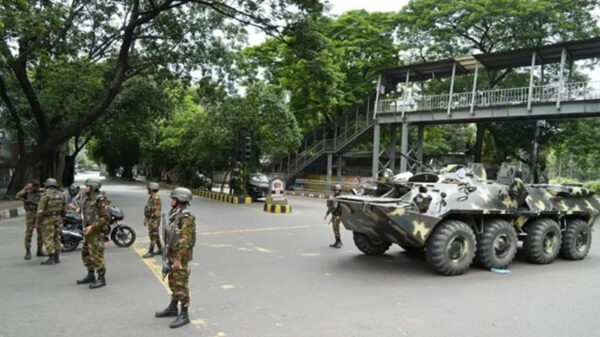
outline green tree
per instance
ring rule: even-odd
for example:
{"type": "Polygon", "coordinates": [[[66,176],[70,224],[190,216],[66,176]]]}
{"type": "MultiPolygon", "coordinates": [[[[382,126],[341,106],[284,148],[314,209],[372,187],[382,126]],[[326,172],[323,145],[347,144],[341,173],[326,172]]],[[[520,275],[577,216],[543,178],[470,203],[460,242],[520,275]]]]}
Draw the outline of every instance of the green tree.
{"type": "MultiPolygon", "coordinates": [[[[591,0],[502,0],[498,1],[484,0],[412,0],[402,11],[398,37],[403,47],[411,50],[410,56],[413,61],[422,61],[475,53],[489,53],[595,36],[599,33],[596,17],[592,14],[598,7],[598,2],[591,0]]],[[[503,148],[491,156],[497,160],[501,151],[506,157],[519,158],[528,164],[535,166],[531,160],[531,156],[523,157],[522,153],[529,153],[532,148],[532,136],[535,132],[535,123],[497,123],[488,130],[493,146],[486,146],[486,149],[503,148]],[[505,142],[508,133],[522,135],[523,137],[511,137],[510,142],[505,142]]],[[[525,86],[528,78],[512,68],[499,72],[489,72],[483,75],[480,83],[486,83],[489,88],[504,86],[525,86]]],[[[482,123],[478,125],[476,139],[476,160],[479,161],[485,132],[490,124],[482,123]]],[[[539,139],[551,139],[551,135],[541,135],[539,139]]]]}
{"type": "Polygon", "coordinates": [[[271,39],[259,46],[248,48],[243,52],[244,68],[249,71],[246,75],[252,78],[262,75],[271,83],[280,86],[291,94],[289,105],[305,134],[311,132],[317,125],[334,120],[351,105],[361,102],[374,89],[377,73],[380,69],[398,65],[398,49],[394,41],[394,34],[398,20],[397,15],[393,13],[369,13],[365,11],[351,11],[335,19],[321,16],[311,16],[297,25],[296,34],[283,40],[271,39]],[[257,71],[263,69],[264,74],[257,71]]]}
{"type": "Polygon", "coordinates": [[[192,70],[226,79],[224,70],[231,64],[232,58],[228,56],[249,26],[254,26],[273,36],[280,36],[287,28],[311,13],[320,11],[323,5],[317,0],[302,1],[298,0],[214,1],[180,0],[140,1],[102,1],[96,0],[50,1],[0,0],[0,96],[9,115],[21,145],[19,162],[8,193],[14,193],[38,163],[45,162],[42,174],[51,174],[49,159],[57,147],[83,131],[105,114],[127,81],[137,76],[151,74],[158,75],[173,72],[186,75],[192,70]],[[62,106],[57,102],[70,95],[82,106],[62,106]],[[27,140],[27,130],[31,126],[34,136],[27,140]],[[91,85],[85,90],[80,90],[79,82],[91,85]],[[58,68],[68,77],[56,76],[58,68]],[[60,81],[51,81],[47,76],[54,77],[60,81]]]}

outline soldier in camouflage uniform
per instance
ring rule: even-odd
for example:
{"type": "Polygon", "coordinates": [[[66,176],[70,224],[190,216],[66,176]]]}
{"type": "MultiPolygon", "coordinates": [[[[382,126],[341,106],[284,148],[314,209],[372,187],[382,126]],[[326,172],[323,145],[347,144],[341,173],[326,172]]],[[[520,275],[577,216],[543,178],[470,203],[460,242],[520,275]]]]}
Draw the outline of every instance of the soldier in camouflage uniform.
{"type": "Polygon", "coordinates": [[[188,209],[192,196],[191,191],[186,188],[178,187],[171,194],[171,204],[172,208],[169,214],[169,222],[165,244],[167,251],[169,266],[168,280],[170,288],[172,292],[170,305],[165,309],[155,314],[156,317],[177,317],[174,321],[170,323],[170,328],[177,328],[189,323],[188,309],[190,302],[190,297],[188,285],[189,273],[188,265],[193,257],[193,247],[195,243],[195,219],[188,209]],[[178,313],[177,303],[180,302],[181,309],[178,313]]]}
{"type": "Polygon", "coordinates": [[[33,179],[21,190],[16,195],[17,199],[23,200],[26,213],[26,229],[24,242],[26,251],[25,258],[27,260],[31,259],[31,250],[30,252],[32,238],[34,229],[37,231],[37,256],[45,256],[42,251],[42,245],[43,245],[41,229],[36,227],[35,220],[37,208],[40,199],[41,193],[39,188],[40,184],[37,179],[33,179]]]}
{"type": "Polygon", "coordinates": [[[148,185],[148,191],[149,197],[146,205],[144,209],[144,217],[145,215],[144,226],[148,226],[148,230],[150,239],[150,246],[148,252],[142,258],[150,258],[156,255],[162,254],[162,247],[159,234],[160,218],[162,205],[161,200],[158,194],[159,184],[151,181],[148,185]],[[155,254],[154,249],[155,244],[158,250],[155,254]]]}
{"type": "Polygon", "coordinates": [[[95,179],[87,179],[85,183],[86,189],[86,194],[83,203],[83,210],[85,239],[82,251],[82,258],[84,266],[87,268],[88,273],[82,280],[77,280],[77,284],[89,284],[90,289],[102,287],[106,285],[105,276],[106,271],[104,257],[104,237],[109,225],[109,203],[107,197],[100,191],[101,183],[95,179]],[[94,272],[98,275],[96,279],[94,272]]]}
{"type": "Polygon", "coordinates": [[[325,220],[330,213],[332,216],[330,221],[332,224],[335,240],[335,242],[329,246],[337,249],[342,247],[340,232],[341,213],[341,209],[339,204],[335,198],[341,194],[342,189],[340,184],[337,184],[334,189],[334,195],[329,198],[327,202],[327,212],[324,218],[325,220]]]}
{"type": "Polygon", "coordinates": [[[58,187],[57,181],[52,178],[48,178],[45,183],[46,190],[41,197],[37,208],[36,221],[37,227],[41,226],[43,234],[43,241],[49,256],[47,260],[41,263],[43,265],[53,265],[59,263],[59,254],[61,250],[60,230],[60,226],[66,213],[66,202],[63,193],[58,187]]]}

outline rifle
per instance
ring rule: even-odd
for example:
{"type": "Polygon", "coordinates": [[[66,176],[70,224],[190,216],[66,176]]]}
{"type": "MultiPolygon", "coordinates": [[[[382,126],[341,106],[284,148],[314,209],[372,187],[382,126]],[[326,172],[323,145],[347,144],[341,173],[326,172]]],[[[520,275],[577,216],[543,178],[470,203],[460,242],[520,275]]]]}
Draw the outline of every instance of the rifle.
{"type": "Polygon", "coordinates": [[[19,200],[27,204],[29,204],[37,207],[38,206],[38,202],[31,201],[23,198],[17,198],[17,200],[19,200]]]}
{"type": "Polygon", "coordinates": [[[165,277],[166,277],[170,270],[170,268],[167,254],[168,254],[169,247],[168,232],[167,227],[166,214],[162,213],[163,240],[162,259],[163,264],[162,265],[162,275],[163,281],[165,277]]]}

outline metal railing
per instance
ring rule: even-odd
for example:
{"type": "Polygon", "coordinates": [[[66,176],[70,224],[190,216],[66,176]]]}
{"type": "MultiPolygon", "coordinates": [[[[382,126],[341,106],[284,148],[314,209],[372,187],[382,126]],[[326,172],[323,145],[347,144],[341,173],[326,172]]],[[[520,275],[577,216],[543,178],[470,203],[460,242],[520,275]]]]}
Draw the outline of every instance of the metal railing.
{"type": "MultiPolygon", "coordinates": [[[[472,107],[485,107],[515,105],[525,105],[529,100],[529,87],[521,87],[517,88],[498,89],[481,91],[476,91],[474,102],[472,92],[468,92],[456,93],[452,95],[452,100],[451,109],[466,109],[472,107]]],[[[532,89],[531,102],[535,104],[556,102],[559,98],[563,102],[579,101],[600,99],[600,82],[576,82],[572,83],[565,83],[559,91],[559,83],[554,83],[542,86],[534,86],[532,89]]],[[[450,98],[450,94],[432,95],[423,95],[413,94],[410,100],[406,100],[403,98],[383,99],[379,101],[378,112],[391,112],[398,113],[403,111],[410,112],[441,110],[447,109],[450,98]]]]}

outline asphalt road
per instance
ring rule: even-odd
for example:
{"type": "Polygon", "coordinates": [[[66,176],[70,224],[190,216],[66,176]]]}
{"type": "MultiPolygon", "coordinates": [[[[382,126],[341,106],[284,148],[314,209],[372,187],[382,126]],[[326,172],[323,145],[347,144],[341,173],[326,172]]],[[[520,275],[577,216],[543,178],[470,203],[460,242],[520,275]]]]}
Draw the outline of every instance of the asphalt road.
{"type": "MultiPolygon", "coordinates": [[[[596,336],[600,330],[600,243],[596,242],[586,260],[578,262],[556,261],[551,265],[539,266],[516,260],[511,266],[512,275],[501,275],[474,268],[464,275],[456,277],[444,277],[431,272],[422,257],[411,257],[395,246],[383,257],[364,257],[353,245],[350,231],[342,231],[343,249],[335,250],[327,246],[333,240],[331,230],[323,220],[324,200],[292,198],[293,214],[270,214],[262,211],[262,204],[234,205],[194,197],[191,207],[197,219],[198,236],[190,283],[192,297],[190,316],[194,323],[174,331],[168,328],[169,319],[154,319],[154,311],[161,309],[169,303],[168,291],[158,276],[159,258],[147,260],[140,258],[148,246],[147,232],[142,225],[142,210],[147,196],[143,185],[107,181],[104,188],[113,204],[123,208],[126,222],[136,230],[139,239],[132,248],[118,248],[111,242],[106,245],[107,287],[95,290],[75,285],[75,280],[85,274],[79,251],[62,254],[62,263],[56,266],[40,266],[41,257],[25,262],[23,244],[24,218],[0,221],[0,336],[219,336],[462,336],[596,336]]],[[[168,191],[161,191],[163,206],[168,208],[168,191]]]]}

